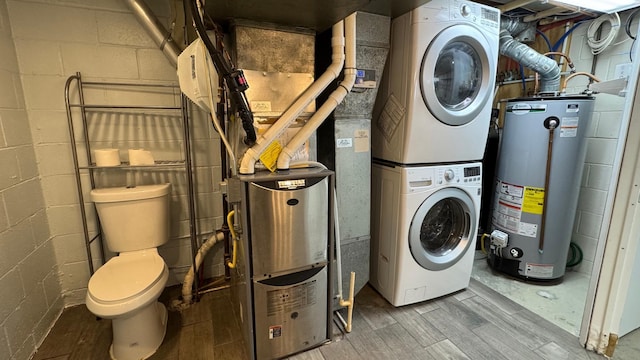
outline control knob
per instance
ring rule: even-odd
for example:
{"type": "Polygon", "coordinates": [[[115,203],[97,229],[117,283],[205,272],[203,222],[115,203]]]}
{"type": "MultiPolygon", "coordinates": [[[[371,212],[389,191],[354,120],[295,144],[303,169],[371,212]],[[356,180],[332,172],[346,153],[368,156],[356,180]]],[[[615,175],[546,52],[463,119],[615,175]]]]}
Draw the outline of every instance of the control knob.
{"type": "Polygon", "coordinates": [[[465,4],[466,5],[462,5],[460,11],[463,17],[466,17],[470,15],[471,14],[471,10],[469,6],[465,4]]]}
{"type": "Polygon", "coordinates": [[[444,173],[444,177],[446,181],[450,181],[454,180],[455,176],[455,174],[453,170],[451,169],[446,169],[444,173]]]}

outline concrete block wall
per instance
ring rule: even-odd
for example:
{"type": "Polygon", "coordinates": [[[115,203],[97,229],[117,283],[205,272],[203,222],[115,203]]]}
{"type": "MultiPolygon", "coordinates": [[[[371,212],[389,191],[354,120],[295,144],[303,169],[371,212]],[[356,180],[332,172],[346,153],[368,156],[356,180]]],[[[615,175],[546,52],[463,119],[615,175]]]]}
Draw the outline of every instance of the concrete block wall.
{"type": "MultiPolygon", "coordinates": [[[[607,94],[597,94],[592,121],[587,130],[587,150],[572,240],[580,246],[584,254],[583,262],[573,269],[590,275],[593,268],[597,246],[605,215],[605,207],[608,197],[613,196],[609,191],[612,179],[615,174],[614,163],[621,154],[617,154],[617,147],[624,138],[620,138],[620,130],[628,126],[628,119],[622,118],[625,102],[630,99],[607,94]]],[[[628,39],[622,28],[612,45],[598,55],[594,75],[602,81],[615,79],[615,65],[630,63],[633,41],[628,39]]],[[[590,72],[594,58],[586,40],[589,22],[577,28],[573,33],[569,54],[578,71],[590,72]]],[[[569,81],[566,93],[578,93],[584,90],[588,83],[588,78],[580,76],[569,81]]],[[[628,11],[620,14],[622,25],[629,15],[628,11]]],[[[603,37],[610,30],[604,26],[603,37]]],[[[638,20],[635,20],[632,29],[636,30],[638,20]]]]}
{"type": "Polygon", "coordinates": [[[0,4],[0,79],[0,174],[0,298],[2,302],[0,310],[0,359],[28,359],[61,312],[63,307],[52,238],[50,234],[44,198],[25,103],[19,69],[6,2],[2,0],[0,4]]]}
{"type": "MultiPolygon", "coordinates": [[[[137,21],[124,2],[119,0],[107,0],[83,2],[67,2],[32,0],[6,0],[19,71],[19,82],[24,90],[25,116],[31,125],[31,134],[43,191],[42,205],[49,220],[51,236],[51,258],[59,271],[61,295],[65,306],[83,303],[89,278],[89,269],[85,253],[64,102],[64,83],[69,76],[81,71],[83,81],[104,81],[177,84],[176,72],[137,21]]],[[[116,147],[121,150],[121,160],[126,161],[128,148],[147,148],[160,160],[175,160],[183,158],[182,132],[178,115],[150,114],[143,120],[136,114],[115,115],[107,112],[95,112],[90,115],[90,137],[97,142],[93,148],[116,147]]],[[[159,170],[120,174],[110,170],[96,173],[99,186],[120,186],[132,181],[140,183],[172,182],[172,240],[159,250],[170,268],[170,285],[180,283],[191,264],[186,188],[184,173],[178,170],[159,170]]],[[[196,171],[198,224],[204,238],[222,223],[220,188],[216,184],[220,177],[219,142],[206,117],[200,112],[192,117],[192,144],[196,171]]],[[[109,105],[129,103],[167,105],[179,105],[179,90],[168,94],[121,91],[87,90],[87,101],[109,105]]],[[[153,11],[167,28],[175,10],[183,8],[171,1],[148,1],[153,11]]],[[[221,249],[217,246],[210,253],[204,266],[206,275],[217,275],[223,272],[221,249]]],[[[91,229],[95,228],[93,205],[87,202],[91,229]]],[[[87,183],[88,176],[83,174],[83,181],[87,183]]]]}

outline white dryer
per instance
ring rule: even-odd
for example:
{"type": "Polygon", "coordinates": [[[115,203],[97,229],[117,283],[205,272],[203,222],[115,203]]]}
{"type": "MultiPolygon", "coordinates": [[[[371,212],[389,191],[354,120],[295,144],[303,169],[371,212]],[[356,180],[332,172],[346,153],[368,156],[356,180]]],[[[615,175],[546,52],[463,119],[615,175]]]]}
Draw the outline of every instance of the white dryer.
{"type": "Polygon", "coordinates": [[[481,187],[481,163],[430,166],[406,167],[375,163],[372,167],[372,226],[370,283],[394,306],[406,305],[446,295],[468,287],[471,275],[480,209],[481,187]]]}
{"type": "Polygon", "coordinates": [[[483,156],[489,128],[498,58],[500,13],[497,9],[468,1],[454,0],[434,0],[393,20],[390,55],[381,84],[379,96],[374,115],[375,123],[372,129],[372,157],[402,164],[421,164],[480,160],[483,156]]]}

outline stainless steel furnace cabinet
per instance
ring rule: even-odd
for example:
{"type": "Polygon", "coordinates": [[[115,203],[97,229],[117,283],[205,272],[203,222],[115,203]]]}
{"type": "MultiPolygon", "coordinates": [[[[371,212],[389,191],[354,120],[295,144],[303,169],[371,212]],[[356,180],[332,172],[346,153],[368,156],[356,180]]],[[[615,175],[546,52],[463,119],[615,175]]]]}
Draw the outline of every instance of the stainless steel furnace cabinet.
{"type": "Polygon", "coordinates": [[[333,172],[319,168],[291,169],[285,173],[269,173],[240,176],[231,188],[237,188],[240,200],[239,213],[241,225],[237,265],[232,274],[232,295],[240,319],[247,351],[251,359],[272,359],[284,357],[314,347],[331,339],[331,312],[333,240],[333,172]]]}

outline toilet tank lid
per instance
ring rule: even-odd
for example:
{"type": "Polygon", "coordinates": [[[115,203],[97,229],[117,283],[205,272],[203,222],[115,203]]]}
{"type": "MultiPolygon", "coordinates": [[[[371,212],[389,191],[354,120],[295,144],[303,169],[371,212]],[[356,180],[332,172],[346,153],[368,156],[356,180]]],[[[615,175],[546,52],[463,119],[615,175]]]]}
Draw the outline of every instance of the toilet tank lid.
{"type": "Polygon", "coordinates": [[[124,300],[141,293],[155,284],[160,278],[166,266],[164,261],[160,255],[156,252],[141,252],[134,256],[128,255],[114,257],[96,271],[90,279],[88,286],[88,290],[94,298],[102,302],[114,302],[124,300]]]}
{"type": "Polygon", "coordinates": [[[171,184],[166,183],[164,184],[145,185],[126,187],[116,187],[95,189],[91,190],[91,197],[92,201],[99,203],[130,201],[143,199],[147,199],[159,197],[169,194],[171,184]]]}

